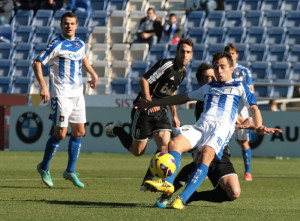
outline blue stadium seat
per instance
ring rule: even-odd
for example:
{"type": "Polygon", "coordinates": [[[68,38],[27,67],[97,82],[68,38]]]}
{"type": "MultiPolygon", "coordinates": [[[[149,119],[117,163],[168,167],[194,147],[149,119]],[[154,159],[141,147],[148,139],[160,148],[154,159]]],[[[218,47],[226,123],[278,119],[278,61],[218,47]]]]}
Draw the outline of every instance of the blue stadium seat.
{"type": "Polygon", "coordinates": [[[224,21],[224,27],[240,27],[244,26],[244,12],[242,11],[226,11],[226,15],[224,21]]]}
{"type": "Polygon", "coordinates": [[[225,16],[225,11],[210,11],[207,15],[207,16],[204,22],[204,27],[222,27],[224,22],[225,16]]]}
{"type": "Polygon", "coordinates": [[[173,44],[171,45],[170,46],[168,50],[167,57],[170,58],[174,58],[176,56],[177,46],[178,45],[173,44]]]}
{"type": "Polygon", "coordinates": [[[91,2],[91,6],[94,11],[97,10],[106,10],[107,8],[108,0],[92,0],[91,2]]]}
{"type": "MultiPolygon", "coordinates": [[[[241,61],[245,61],[247,58],[248,49],[248,45],[243,43],[237,43],[235,44],[238,50],[239,54],[238,60],[241,61]]],[[[228,43],[230,43],[229,41],[228,43]]]]}
{"type": "Polygon", "coordinates": [[[192,77],[191,80],[190,84],[190,88],[191,90],[195,90],[199,88],[200,87],[196,78],[197,77],[192,77]]]}
{"type": "Polygon", "coordinates": [[[108,21],[108,12],[106,11],[100,11],[96,10],[98,11],[94,11],[89,24],[90,27],[101,26],[106,26],[108,21]]]}
{"type": "Polygon", "coordinates": [[[188,14],[186,24],[187,22],[187,28],[189,28],[202,27],[205,19],[205,15],[206,15],[205,11],[192,11],[188,14]]]}
{"type": "Polygon", "coordinates": [[[251,65],[251,62],[247,61],[243,61],[239,60],[238,63],[238,64],[243,66],[249,69],[250,69],[251,65]]]}
{"type": "Polygon", "coordinates": [[[14,74],[11,76],[16,77],[18,76],[23,77],[32,77],[33,75],[32,66],[32,62],[29,60],[25,60],[17,59],[12,73],[14,74]]]}
{"type": "Polygon", "coordinates": [[[39,26],[35,28],[37,29],[36,30],[33,36],[32,41],[32,42],[37,43],[48,43],[51,39],[53,31],[53,28],[51,27],[43,27],[39,26]]]}
{"type": "Polygon", "coordinates": [[[167,57],[166,56],[168,51],[168,44],[164,44],[160,43],[161,44],[152,45],[149,51],[147,58],[148,61],[153,61],[157,62],[157,61],[167,57]]]}
{"type": "Polygon", "coordinates": [[[247,60],[252,61],[265,61],[267,57],[269,47],[267,46],[269,45],[261,44],[250,44],[248,48],[248,55],[247,60]]]}
{"type": "Polygon", "coordinates": [[[246,42],[249,44],[260,43],[264,43],[266,34],[266,30],[268,30],[264,27],[248,27],[245,41],[246,42]]]}
{"type": "Polygon", "coordinates": [[[271,62],[270,69],[270,76],[272,80],[280,80],[289,79],[290,77],[291,67],[291,63],[287,62],[271,62]]]}
{"type": "Polygon", "coordinates": [[[296,44],[300,44],[300,29],[295,27],[293,28],[289,28],[288,27],[286,36],[285,41],[285,43],[291,45],[296,44]]]}
{"type": "Polygon", "coordinates": [[[266,38],[265,39],[265,43],[268,44],[281,44],[285,42],[286,33],[286,29],[283,27],[269,27],[267,30],[266,38]]]}
{"type": "Polygon", "coordinates": [[[11,91],[12,81],[13,81],[11,77],[0,77],[0,94],[9,94],[11,91]]]}
{"type": "Polygon", "coordinates": [[[60,28],[61,19],[62,15],[66,13],[68,11],[64,10],[59,10],[55,11],[55,12],[52,19],[51,18],[51,22],[50,26],[56,28],[54,27],[58,27],[60,28]]]}
{"type": "Polygon", "coordinates": [[[290,79],[294,81],[295,82],[299,83],[300,81],[300,63],[293,63],[292,66],[292,70],[290,74],[290,79]]]}
{"type": "Polygon", "coordinates": [[[87,43],[89,39],[90,31],[88,27],[78,27],[76,31],[76,37],[80,38],[83,42],[87,43]]]}
{"type": "Polygon", "coordinates": [[[24,43],[19,42],[16,46],[13,53],[12,58],[13,59],[31,59],[32,57],[33,48],[33,44],[31,43],[24,43]]]}
{"type": "Polygon", "coordinates": [[[275,85],[271,86],[271,88],[270,97],[275,98],[292,98],[293,96],[294,87],[291,80],[280,80],[280,82],[278,82],[272,83],[275,85]]]}
{"type": "Polygon", "coordinates": [[[75,10],[75,13],[77,17],[78,23],[78,27],[85,27],[87,26],[90,19],[90,13],[87,11],[81,11],[77,10],[76,12],[75,10]]]}
{"type": "Polygon", "coordinates": [[[226,0],[224,1],[225,11],[234,10],[240,10],[241,8],[242,0],[226,0]]]}
{"type": "MultiPolygon", "coordinates": [[[[270,97],[271,87],[267,85],[256,85],[254,82],[255,89],[254,93],[257,99],[258,98],[266,98],[270,97]]],[[[268,80],[267,82],[269,82],[268,80]]]]}
{"type": "Polygon", "coordinates": [[[34,27],[30,26],[18,25],[14,37],[14,42],[31,42],[34,31],[34,27]]]}
{"type": "Polygon", "coordinates": [[[8,42],[6,43],[12,42],[13,38],[13,35],[14,31],[12,26],[0,26],[0,43],[3,42],[8,42]]]}
{"type": "Polygon", "coordinates": [[[263,22],[263,26],[266,27],[278,27],[282,26],[282,22],[283,24],[285,14],[284,11],[278,10],[267,10],[269,11],[265,11],[265,16],[263,22]]]}
{"type": "Polygon", "coordinates": [[[33,82],[32,83],[32,78],[28,77],[16,77],[13,82],[11,90],[11,94],[29,94],[31,85],[33,82]]]}
{"type": "Polygon", "coordinates": [[[224,44],[222,43],[210,43],[212,44],[208,44],[207,47],[206,59],[204,60],[211,61],[212,61],[212,55],[217,52],[224,51],[224,44]]]}
{"type": "Polygon", "coordinates": [[[281,6],[282,0],[263,0],[261,6],[261,10],[280,10],[281,6]]]}
{"type": "Polygon", "coordinates": [[[7,77],[11,76],[13,68],[13,61],[10,59],[0,59],[0,78],[5,77],[7,77]]]}
{"type": "Polygon", "coordinates": [[[32,26],[41,26],[46,27],[44,26],[49,26],[52,18],[53,16],[53,10],[39,9],[38,9],[34,18],[33,17],[32,26]]]}
{"type": "Polygon", "coordinates": [[[286,27],[300,27],[300,11],[288,11],[287,13],[286,11],[286,16],[283,22],[283,26],[286,27]]]}
{"type": "Polygon", "coordinates": [[[287,59],[288,47],[287,45],[283,44],[275,44],[271,46],[270,47],[267,57],[267,61],[275,62],[276,61],[285,61],[287,59]]]}
{"type": "Polygon", "coordinates": [[[299,0],[284,0],[283,2],[282,0],[281,10],[289,11],[294,10],[299,10],[299,6],[300,6],[299,0]]]}
{"type": "Polygon", "coordinates": [[[206,54],[206,45],[204,44],[194,44],[193,51],[193,60],[205,60],[206,54]]]}
{"type": "Polygon", "coordinates": [[[249,11],[245,11],[244,19],[244,23],[245,27],[260,26],[262,26],[262,24],[264,16],[264,12],[259,10],[251,10],[249,11]]]}
{"type": "Polygon", "coordinates": [[[111,93],[109,94],[127,94],[128,92],[128,78],[114,78],[112,82],[111,83],[111,93]]]}
{"type": "Polygon", "coordinates": [[[127,1],[128,0],[111,0],[108,2],[107,9],[108,11],[119,10],[125,10],[126,5],[127,1]]]}
{"type": "Polygon", "coordinates": [[[129,73],[129,77],[133,78],[137,77],[138,78],[142,77],[147,71],[149,68],[149,62],[147,61],[134,61],[131,66],[130,72],[129,73]]]}
{"type": "Polygon", "coordinates": [[[250,71],[251,69],[252,76],[255,81],[259,79],[270,79],[270,73],[269,75],[270,68],[270,64],[269,62],[253,61],[252,63],[251,61],[251,66],[250,71]]]}
{"type": "Polygon", "coordinates": [[[201,43],[203,43],[205,39],[206,35],[206,29],[201,27],[197,27],[193,28],[189,28],[188,32],[187,37],[193,40],[194,44],[201,43]]]}
{"type": "Polygon", "coordinates": [[[14,17],[13,16],[12,23],[10,23],[14,26],[23,25],[29,26],[31,23],[33,19],[34,13],[34,11],[32,10],[18,10],[14,17]]]}
{"type": "Polygon", "coordinates": [[[196,74],[198,67],[205,61],[201,60],[192,60],[190,63],[188,70],[188,76],[191,80],[191,78],[195,78],[196,76],[196,74]]]}
{"type": "Polygon", "coordinates": [[[180,94],[185,93],[189,91],[189,85],[190,87],[189,81],[186,77],[181,83],[179,86],[179,87],[176,92],[178,94],[180,94]]]}
{"type": "Polygon", "coordinates": [[[300,62],[300,45],[291,45],[288,53],[287,61],[292,62],[300,62]]]}
{"type": "Polygon", "coordinates": [[[227,29],[220,27],[217,27],[213,28],[207,28],[207,33],[205,39],[205,43],[211,43],[209,44],[216,43],[220,43],[224,42],[225,36],[225,32],[226,34],[225,30],[227,29]]]}
{"type": "Polygon", "coordinates": [[[140,83],[140,77],[132,77],[134,78],[130,78],[130,93],[133,94],[138,94],[140,91],[139,81],[140,83]]]}
{"type": "Polygon", "coordinates": [[[231,28],[227,28],[227,30],[225,38],[225,44],[232,43],[244,43],[245,37],[245,29],[242,27],[229,27],[231,28]]]}
{"type": "Polygon", "coordinates": [[[11,58],[13,53],[14,45],[13,43],[0,43],[0,59],[9,59],[11,58]]]}
{"type": "Polygon", "coordinates": [[[40,55],[41,52],[46,49],[47,45],[47,43],[36,43],[34,46],[33,52],[32,54],[32,58],[34,59],[39,55],[40,55]]]}
{"type": "Polygon", "coordinates": [[[261,2],[263,1],[253,0],[243,0],[241,8],[241,10],[245,11],[254,10],[260,10],[261,6],[261,2]]]}

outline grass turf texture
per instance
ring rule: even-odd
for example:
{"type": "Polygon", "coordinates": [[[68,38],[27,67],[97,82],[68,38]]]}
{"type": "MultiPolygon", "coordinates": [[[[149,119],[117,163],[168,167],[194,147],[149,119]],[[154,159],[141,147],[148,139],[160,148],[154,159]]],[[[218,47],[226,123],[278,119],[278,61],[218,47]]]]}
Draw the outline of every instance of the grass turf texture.
{"type": "MultiPolygon", "coordinates": [[[[69,181],[63,180],[62,175],[67,165],[67,152],[57,152],[50,164],[52,178],[55,186],[50,189],[43,184],[36,170],[36,166],[42,158],[43,152],[0,152],[0,220],[140,220],[299,220],[300,214],[300,159],[285,159],[281,160],[260,158],[253,158],[252,163],[254,181],[250,182],[243,181],[243,174],[244,168],[242,158],[231,158],[239,177],[242,190],[241,196],[237,201],[218,204],[200,201],[192,203],[183,210],[165,209],[154,208],[153,205],[159,194],[138,191],[151,156],[147,155],[137,158],[128,154],[81,153],[75,170],[80,173],[79,179],[86,184],[86,188],[80,189],[76,187],[69,181]]],[[[212,188],[210,181],[206,180],[198,190],[208,190],[212,188]]],[[[190,162],[191,156],[183,156],[182,166],[190,162]]]]}

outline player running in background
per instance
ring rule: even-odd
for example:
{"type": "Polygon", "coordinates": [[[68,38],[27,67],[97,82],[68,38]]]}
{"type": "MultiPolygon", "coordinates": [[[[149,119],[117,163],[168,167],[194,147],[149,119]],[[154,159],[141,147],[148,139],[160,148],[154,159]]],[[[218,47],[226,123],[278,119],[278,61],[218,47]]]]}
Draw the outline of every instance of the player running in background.
{"type": "MultiPolygon", "coordinates": [[[[237,63],[237,60],[239,55],[238,48],[233,44],[229,44],[225,47],[224,51],[225,51],[231,54],[233,60],[234,70],[232,74],[233,79],[237,81],[241,81],[246,82],[251,89],[254,94],[254,87],[252,77],[252,75],[249,69],[237,63]]],[[[245,170],[244,179],[247,181],[251,181],[253,180],[251,172],[251,161],[252,157],[250,143],[249,145],[250,135],[250,131],[245,129],[242,129],[237,131],[237,138],[238,142],[242,149],[242,154],[244,162],[245,170]]],[[[244,107],[244,108],[241,112],[241,116],[246,119],[250,116],[248,111],[246,107],[244,107]]]]}
{"type": "MultiPolygon", "coordinates": [[[[168,144],[171,138],[171,125],[167,113],[167,106],[158,106],[143,110],[138,110],[133,107],[131,114],[132,123],[131,126],[131,134],[129,134],[122,128],[122,124],[119,120],[105,127],[106,134],[110,136],[118,136],[123,146],[135,156],[141,156],[145,151],[148,140],[148,138],[152,137],[157,145],[157,152],[168,152],[168,144]]],[[[161,99],[175,94],[176,91],[186,75],[185,65],[190,61],[193,55],[193,43],[191,39],[181,39],[177,46],[177,49],[175,58],[162,59],[155,64],[140,80],[140,92],[136,98],[135,102],[141,98],[152,100],[161,99]]],[[[180,122],[177,115],[177,110],[175,105],[171,105],[170,107],[173,118],[172,119],[173,126],[176,128],[180,126],[180,122]]],[[[149,168],[141,186],[141,190],[146,190],[143,185],[145,180],[152,180],[153,176],[149,168]]]]}
{"type": "Polygon", "coordinates": [[[235,125],[238,115],[239,105],[245,105],[249,109],[255,126],[255,132],[259,134],[269,134],[269,132],[276,132],[280,130],[263,126],[261,114],[257,106],[255,96],[245,82],[237,82],[232,79],[233,65],[233,61],[230,54],[226,52],[218,52],[213,55],[213,66],[217,82],[213,81],[193,91],[158,100],[150,101],[142,99],[135,105],[142,109],[160,105],[169,105],[182,104],[192,100],[204,100],[204,111],[200,118],[195,125],[188,125],[178,128],[179,134],[170,141],[169,146],[169,153],[176,159],[176,172],[167,179],[155,181],[146,181],[145,186],[168,195],[174,192],[173,182],[177,171],[180,167],[182,153],[198,148],[200,153],[198,158],[196,167],[189,180],[186,187],[180,195],[172,202],[171,207],[178,209],[183,209],[185,204],[196,190],[203,182],[208,172],[208,168],[213,160],[221,160],[224,148],[230,139],[235,129],[235,125]]]}
{"type": "Polygon", "coordinates": [[[86,113],[83,92],[82,72],[81,69],[83,65],[91,75],[91,80],[88,82],[91,88],[96,88],[98,77],[85,55],[85,47],[84,42],[74,36],[78,25],[76,14],[68,12],[61,17],[61,25],[62,35],[56,38],[48,44],[47,48],[39,55],[33,63],[33,67],[36,78],[41,87],[40,94],[45,103],[50,102],[50,116],[54,125],[54,134],[47,140],[44,156],[42,162],[38,164],[37,169],[41,176],[43,182],[49,187],[53,187],[53,184],[50,173],[49,168],[50,161],[57,150],[59,146],[60,141],[66,138],[68,123],[70,123],[72,132],[68,146],[68,162],[67,167],[63,175],[64,178],[71,181],[76,186],[83,188],[85,185],[78,179],[78,175],[75,171],[75,165],[79,155],[81,146],[81,140],[85,133],[86,113]],[[42,73],[42,65],[49,63],[50,69],[50,88],[48,89],[42,73]]]}

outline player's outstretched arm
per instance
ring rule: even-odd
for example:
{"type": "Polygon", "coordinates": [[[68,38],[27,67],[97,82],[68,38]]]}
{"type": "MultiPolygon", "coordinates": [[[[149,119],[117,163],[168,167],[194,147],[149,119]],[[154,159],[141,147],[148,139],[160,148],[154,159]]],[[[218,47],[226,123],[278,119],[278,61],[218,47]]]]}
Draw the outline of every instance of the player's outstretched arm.
{"type": "Polygon", "coordinates": [[[42,62],[37,59],[33,62],[32,66],[34,71],[34,73],[36,78],[41,88],[40,91],[40,96],[42,97],[43,101],[43,103],[47,103],[50,99],[50,94],[43,76],[42,67],[42,62]]]}
{"type": "Polygon", "coordinates": [[[87,82],[89,83],[91,88],[94,89],[97,85],[98,80],[98,76],[96,72],[95,72],[93,68],[86,57],[82,60],[83,66],[88,72],[89,73],[91,74],[92,79],[89,81],[87,82]]]}

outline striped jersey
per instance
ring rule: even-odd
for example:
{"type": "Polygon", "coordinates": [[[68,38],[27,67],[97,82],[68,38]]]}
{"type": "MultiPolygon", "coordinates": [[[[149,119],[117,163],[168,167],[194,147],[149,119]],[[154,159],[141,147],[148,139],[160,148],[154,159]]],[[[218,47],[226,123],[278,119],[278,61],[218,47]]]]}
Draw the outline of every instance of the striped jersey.
{"type": "Polygon", "coordinates": [[[83,42],[78,38],[71,40],[65,38],[61,35],[53,40],[48,44],[46,49],[37,57],[45,66],[49,61],[50,75],[50,81],[49,88],[51,97],[75,97],[83,95],[82,70],[81,72],[82,63],[82,59],[85,58],[85,46],[83,42]]]}
{"type": "Polygon", "coordinates": [[[227,124],[230,128],[230,129],[233,134],[235,127],[235,123],[241,106],[245,106],[248,108],[252,105],[257,105],[255,97],[248,85],[244,82],[232,80],[232,81],[224,83],[220,83],[213,81],[209,83],[204,85],[196,90],[189,92],[188,96],[190,100],[204,100],[204,108],[203,112],[198,120],[195,125],[200,125],[204,121],[216,121],[221,122],[227,124]]]}
{"type": "Polygon", "coordinates": [[[237,81],[241,81],[245,82],[249,85],[253,85],[253,82],[252,75],[249,69],[244,66],[237,64],[236,65],[234,68],[234,70],[232,74],[232,78],[236,80],[237,81]]]}

